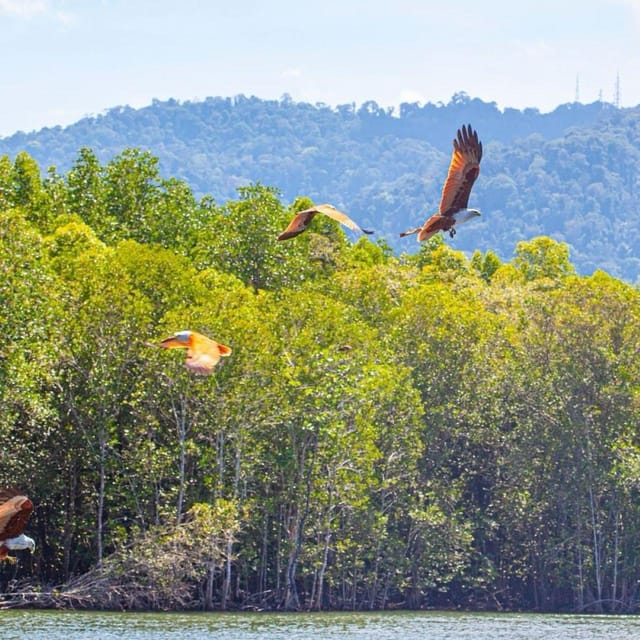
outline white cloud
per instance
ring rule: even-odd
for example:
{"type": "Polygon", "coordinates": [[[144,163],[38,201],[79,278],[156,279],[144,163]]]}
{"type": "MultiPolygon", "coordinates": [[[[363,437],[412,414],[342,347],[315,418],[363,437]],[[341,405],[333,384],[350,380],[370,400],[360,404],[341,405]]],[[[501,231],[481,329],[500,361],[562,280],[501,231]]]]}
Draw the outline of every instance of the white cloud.
{"type": "Polygon", "coordinates": [[[634,10],[636,11],[640,11],[640,0],[618,0],[616,1],[620,3],[628,6],[634,10]]]}
{"type": "Polygon", "coordinates": [[[557,53],[554,46],[543,40],[536,40],[527,42],[513,43],[514,49],[515,51],[532,60],[539,60],[555,56],[557,53]]]}
{"type": "Polygon", "coordinates": [[[300,68],[286,68],[281,74],[281,79],[296,79],[302,77],[302,72],[300,68]]]}
{"type": "Polygon", "coordinates": [[[630,9],[635,19],[636,24],[640,27],[640,0],[612,0],[614,3],[626,6],[630,9]]]}
{"type": "Polygon", "coordinates": [[[29,19],[37,15],[41,15],[45,13],[49,10],[49,4],[48,0],[0,0],[0,12],[9,15],[17,17],[29,19]]]}
{"type": "Polygon", "coordinates": [[[69,12],[63,11],[56,11],[54,15],[56,21],[65,27],[69,27],[77,22],[77,15],[69,12]]]}
{"type": "Polygon", "coordinates": [[[56,9],[52,6],[51,0],[0,0],[0,15],[5,15],[25,20],[41,17],[50,18],[64,26],[71,26],[77,19],[76,15],[67,11],[56,9]]]}

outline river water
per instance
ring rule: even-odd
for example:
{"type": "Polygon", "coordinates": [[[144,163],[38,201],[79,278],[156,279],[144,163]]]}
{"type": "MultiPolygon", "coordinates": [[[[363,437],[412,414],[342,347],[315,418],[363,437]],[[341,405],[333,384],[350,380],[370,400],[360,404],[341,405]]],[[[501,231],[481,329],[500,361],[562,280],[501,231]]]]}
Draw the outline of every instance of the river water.
{"type": "Polygon", "coordinates": [[[11,610],[0,612],[0,639],[5,640],[195,640],[207,639],[226,640],[378,640],[392,639],[414,640],[640,640],[640,616],[592,616],[427,612],[324,613],[300,614],[247,613],[157,614],[11,610]]]}

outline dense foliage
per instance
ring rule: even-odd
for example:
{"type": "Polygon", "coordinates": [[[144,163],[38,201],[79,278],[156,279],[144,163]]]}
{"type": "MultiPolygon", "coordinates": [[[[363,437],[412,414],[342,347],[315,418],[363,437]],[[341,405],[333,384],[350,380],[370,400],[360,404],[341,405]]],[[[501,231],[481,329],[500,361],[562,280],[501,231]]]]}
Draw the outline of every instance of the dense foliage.
{"type": "Polygon", "coordinates": [[[160,174],[186,181],[198,198],[208,193],[220,204],[236,196],[236,188],[254,183],[277,185],[288,203],[302,195],[343,208],[364,226],[373,228],[398,252],[417,253],[418,247],[413,239],[399,239],[398,232],[422,223],[437,207],[451,152],[451,141],[458,126],[469,121],[477,128],[485,148],[481,174],[472,193],[471,205],[482,209],[484,216],[473,222],[473,232],[460,233],[452,245],[465,252],[493,250],[503,261],[510,260],[516,243],[543,234],[570,245],[572,261],[581,275],[600,269],[633,283],[640,282],[640,107],[622,110],[605,103],[563,105],[546,115],[534,110],[497,109],[496,105],[459,93],[447,104],[403,104],[395,111],[372,102],[334,107],[293,102],[289,97],[267,101],[252,97],[212,98],[197,102],[157,101],[145,108],[117,107],[97,117],[88,117],[71,126],[17,134],[0,140],[0,153],[14,158],[24,149],[44,168],[54,166],[63,173],[72,167],[79,147],[91,147],[104,164],[129,147],[141,148],[158,155],[160,174]]]}
{"type": "Polygon", "coordinates": [[[394,256],[387,244],[363,239],[352,245],[332,220],[315,219],[311,231],[282,244],[274,239],[304,198],[287,207],[275,190],[254,183],[220,206],[207,197],[197,200],[184,181],[161,178],[155,157],[130,149],[103,165],[90,149],[83,149],[65,176],[50,171],[43,180],[38,164],[26,153],[0,159],[0,330],[3,336],[0,363],[0,483],[24,487],[37,505],[27,530],[38,542],[33,556],[21,551],[18,564],[0,568],[3,592],[27,578],[44,586],[81,583],[94,602],[105,606],[304,609],[451,606],[550,610],[635,611],[639,600],[640,568],[640,292],[599,270],[591,276],[576,276],[566,244],[541,236],[516,243],[514,259],[505,263],[489,250],[467,257],[436,237],[414,255],[394,256]],[[154,349],[143,344],[185,328],[199,330],[234,348],[212,377],[194,377],[183,367],[184,354],[154,349]]]}

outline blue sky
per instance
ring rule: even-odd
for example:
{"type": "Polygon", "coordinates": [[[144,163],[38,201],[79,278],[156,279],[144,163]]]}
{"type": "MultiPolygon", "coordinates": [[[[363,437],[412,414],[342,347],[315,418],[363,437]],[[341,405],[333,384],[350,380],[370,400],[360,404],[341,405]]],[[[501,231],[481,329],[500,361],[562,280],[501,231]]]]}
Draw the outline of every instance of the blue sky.
{"type": "Polygon", "coordinates": [[[333,105],[374,100],[385,107],[405,102],[447,102],[458,90],[504,107],[535,107],[546,112],[575,98],[578,77],[580,102],[613,101],[617,72],[620,78],[620,106],[640,105],[640,0],[481,0],[323,0],[317,3],[293,0],[0,0],[1,89],[0,136],[57,125],[65,125],[117,105],[141,107],[156,99],[196,100],[211,96],[255,95],[262,98],[279,98],[287,92],[294,100],[333,105]]]}

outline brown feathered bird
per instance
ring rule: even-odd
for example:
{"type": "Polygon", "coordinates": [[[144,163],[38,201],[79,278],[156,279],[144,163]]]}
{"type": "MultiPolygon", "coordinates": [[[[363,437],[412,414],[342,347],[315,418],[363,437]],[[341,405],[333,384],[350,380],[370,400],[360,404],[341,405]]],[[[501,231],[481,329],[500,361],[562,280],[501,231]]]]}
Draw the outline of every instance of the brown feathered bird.
{"type": "Polygon", "coordinates": [[[13,563],[15,558],[7,555],[9,551],[27,549],[33,551],[35,547],[35,541],[23,533],[25,527],[34,507],[32,501],[20,491],[14,488],[2,488],[0,492],[0,560],[6,560],[13,563]]]}
{"type": "Polygon", "coordinates": [[[183,348],[187,350],[185,365],[187,369],[201,375],[206,375],[211,374],[214,368],[219,362],[221,357],[225,357],[230,355],[232,351],[230,347],[221,344],[197,332],[188,330],[180,331],[158,343],[144,343],[150,346],[158,346],[168,349],[183,348]]]}
{"type": "Polygon", "coordinates": [[[340,211],[330,204],[321,204],[302,211],[296,214],[287,227],[277,238],[279,240],[284,240],[295,237],[305,231],[315,216],[319,213],[339,222],[354,231],[369,234],[375,231],[362,228],[344,213],[340,211]]]}
{"type": "Polygon", "coordinates": [[[471,125],[463,126],[457,132],[457,139],[453,139],[453,153],[446,180],[443,189],[438,212],[431,216],[422,226],[400,233],[401,237],[417,233],[419,242],[425,241],[439,231],[448,232],[452,238],[456,232],[455,227],[481,214],[479,210],[467,208],[470,192],[475,181],[479,174],[482,155],[482,144],[478,139],[477,133],[472,129],[471,125]]]}

